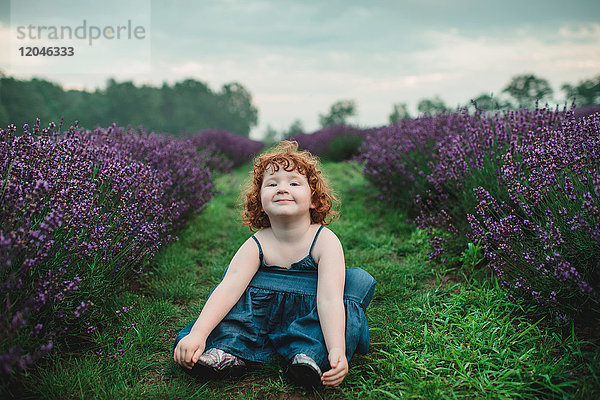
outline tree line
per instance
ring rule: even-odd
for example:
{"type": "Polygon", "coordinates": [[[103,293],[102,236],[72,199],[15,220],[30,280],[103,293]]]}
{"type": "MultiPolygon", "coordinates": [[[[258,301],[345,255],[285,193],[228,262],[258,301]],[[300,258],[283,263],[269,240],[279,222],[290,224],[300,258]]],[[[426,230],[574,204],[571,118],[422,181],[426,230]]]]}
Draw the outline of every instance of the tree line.
{"type": "MultiPolygon", "coordinates": [[[[533,74],[514,75],[508,84],[503,88],[499,97],[494,97],[493,94],[483,93],[471,99],[465,106],[473,106],[484,111],[491,111],[503,109],[516,109],[520,107],[534,108],[537,101],[541,107],[547,102],[553,101],[554,91],[548,81],[533,74]]],[[[592,78],[585,79],[574,85],[567,83],[563,84],[560,89],[565,93],[564,101],[569,105],[573,102],[579,107],[600,104],[600,75],[592,78]]],[[[451,110],[439,96],[420,100],[417,105],[418,112],[422,115],[432,115],[451,110]]],[[[389,118],[390,124],[402,119],[411,118],[406,103],[395,103],[389,118]]]]}
{"type": "MultiPolygon", "coordinates": [[[[5,127],[11,122],[19,127],[37,117],[46,122],[58,121],[63,117],[67,125],[79,120],[80,126],[92,129],[98,126],[108,126],[114,122],[121,126],[142,126],[148,130],[178,135],[210,129],[223,129],[248,138],[251,129],[258,124],[258,109],[253,105],[251,93],[240,83],[234,82],[223,85],[218,92],[211,90],[206,83],[192,79],[187,79],[172,85],[164,83],[159,87],[145,85],[137,86],[131,81],[119,82],[109,78],[105,88],[93,91],[65,90],[57,84],[36,78],[26,81],[4,76],[0,73],[0,126],[5,127]]],[[[554,91],[546,79],[530,74],[513,76],[498,98],[484,92],[462,106],[473,106],[485,111],[523,107],[533,108],[538,100],[541,105],[553,99],[554,91]]],[[[565,102],[574,102],[579,107],[600,104],[600,75],[574,84],[564,83],[561,88],[565,95],[565,102]]],[[[348,119],[358,114],[355,100],[340,100],[331,105],[327,113],[318,115],[321,127],[349,124],[348,119]]],[[[419,100],[417,107],[419,115],[435,115],[452,109],[438,96],[419,100]]],[[[305,131],[301,121],[296,119],[287,130],[279,132],[268,125],[265,135],[265,141],[270,142],[305,131]]],[[[406,103],[395,103],[389,118],[390,124],[411,117],[406,103]]]]}
{"type": "Polygon", "coordinates": [[[245,137],[249,136],[250,130],[258,123],[258,109],[253,105],[251,93],[243,86],[236,82],[224,84],[219,91],[212,91],[206,83],[192,79],[187,79],[170,85],[164,82],[160,87],[145,85],[137,86],[131,81],[118,82],[113,79],[108,80],[105,88],[93,91],[77,90],[65,90],[57,84],[41,79],[22,80],[0,75],[0,126],[5,127],[10,123],[20,127],[25,123],[32,124],[37,116],[44,124],[53,121],[57,123],[64,117],[65,124],[73,124],[75,120],[80,121],[80,126],[90,129],[100,126],[108,126],[114,122],[121,126],[143,127],[151,131],[180,135],[184,132],[191,133],[208,129],[224,129],[245,137]]]}
{"type": "MultiPolygon", "coordinates": [[[[517,109],[521,107],[534,108],[537,101],[542,106],[553,99],[554,92],[548,81],[533,74],[514,75],[501,92],[501,96],[495,98],[492,94],[484,93],[471,99],[466,103],[457,107],[464,107],[477,108],[485,112],[506,109],[517,109]]],[[[569,107],[573,102],[578,107],[582,107],[600,104],[600,75],[593,78],[586,79],[575,85],[564,83],[561,88],[565,95],[565,101],[569,107]]],[[[336,125],[350,125],[349,119],[357,115],[358,110],[356,101],[351,99],[335,101],[326,114],[319,114],[319,120],[321,128],[336,125]]],[[[432,98],[425,98],[420,100],[417,105],[418,115],[436,115],[446,111],[457,110],[450,107],[437,95],[432,98]]],[[[304,131],[301,121],[296,119],[288,129],[279,132],[268,125],[265,134],[265,141],[272,142],[285,138],[304,131]]],[[[390,124],[413,117],[408,110],[407,103],[395,103],[392,112],[388,117],[390,124]]]]}

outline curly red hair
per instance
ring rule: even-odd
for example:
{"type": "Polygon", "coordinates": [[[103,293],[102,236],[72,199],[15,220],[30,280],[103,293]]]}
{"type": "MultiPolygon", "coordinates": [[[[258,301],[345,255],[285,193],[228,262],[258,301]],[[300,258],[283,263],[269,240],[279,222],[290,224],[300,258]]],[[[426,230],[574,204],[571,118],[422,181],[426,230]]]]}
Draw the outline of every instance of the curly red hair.
{"type": "Polygon", "coordinates": [[[319,159],[307,151],[298,151],[298,144],[294,141],[283,141],[270,152],[258,156],[254,161],[253,169],[250,173],[250,181],[243,193],[244,200],[243,209],[241,215],[243,223],[249,226],[253,232],[271,226],[269,219],[262,207],[261,200],[261,189],[265,171],[270,168],[277,172],[281,167],[286,171],[297,171],[306,177],[311,189],[311,200],[314,207],[310,209],[311,223],[328,225],[339,215],[333,208],[337,200],[332,190],[319,168],[319,159]]]}

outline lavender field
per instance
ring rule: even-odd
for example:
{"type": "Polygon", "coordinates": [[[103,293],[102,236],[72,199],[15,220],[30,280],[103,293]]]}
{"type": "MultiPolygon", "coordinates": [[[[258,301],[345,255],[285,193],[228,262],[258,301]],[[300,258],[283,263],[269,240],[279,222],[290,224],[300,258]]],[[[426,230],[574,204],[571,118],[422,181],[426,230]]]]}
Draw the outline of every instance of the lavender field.
{"type": "Polygon", "coordinates": [[[464,268],[473,268],[477,264],[486,264],[509,294],[529,301],[538,306],[539,313],[553,316],[559,324],[575,319],[589,321],[598,319],[600,308],[600,121],[598,113],[583,118],[577,117],[572,110],[523,109],[488,115],[460,112],[403,121],[399,124],[383,128],[368,136],[360,152],[366,177],[380,190],[382,198],[395,203],[414,216],[415,223],[432,234],[430,256],[444,263],[462,263],[464,268]]]}
{"type": "Polygon", "coordinates": [[[104,326],[115,311],[110,309],[111,297],[122,290],[130,290],[137,285],[158,249],[176,239],[175,235],[191,216],[200,213],[215,194],[213,174],[231,168],[233,162],[224,156],[232,143],[247,159],[262,147],[261,143],[235,136],[236,140],[206,143],[204,132],[185,139],[112,126],[92,131],[72,127],[64,133],[53,124],[42,130],[38,122],[34,127],[25,126],[22,133],[12,126],[0,131],[0,222],[0,253],[2,300],[0,370],[4,377],[22,372],[59,345],[73,345],[104,326]]]}
{"type": "MultiPolygon", "coordinates": [[[[460,111],[402,120],[392,125],[368,129],[346,126],[329,127],[315,133],[295,135],[291,138],[346,174],[357,167],[368,184],[367,197],[356,199],[374,210],[388,210],[400,215],[397,227],[389,227],[390,240],[404,241],[404,235],[426,238],[410,242],[427,256],[417,268],[438,271],[442,282],[455,281],[468,286],[492,285],[498,304],[511,308],[550,336],[572,331],[597,353],[600,316],[600,114],[596,110],[540,109],[491,113],[460,111]]],[[[156,255],[176,242],[183,231],[221,195],[215,186],[215,179],[227,179],[228,174],[246,174],[249,160],[264,148],[264,144],[224,131],[204,131],[182,138],[113,126],[91,131],[74,126],[66,130],[52,124],[43,129],[39,122],[34,126],[0,130],[0,282],[2,286],[0,325],[0,375],[7,394],[17,382],[26,382],[31,370],[62,351],[72,354],[80,348],[101,358],[118,359],[128,348],[120,344],[113,352],[100,350],[95,341],[105,332],[110,334],[129,311],[129,304],[119,304],[120,293],[145,293],[154,273],[156,255]]],[[[384,293],[399,282],[405,272],[392,262],[378,280],[384,293]]],[[[582,374],[587,382],[582,393],[593,393],[599,386],[597,356],[582,374]]],[[[344,243],[349,259],[362,242],[349,232],[344,243]]],[[[551,397],[581,394],[581,387],[569,387],[568,391],[540,389],[551,397]]],[[[368,218],[363,214],[339,224],[350,232],[368,218]]],[[[360,386],[355,379],[346,392],[335,392],[338,398],[352,398],[360,386]]],[[[374,332],[385,328],[374,323],[374,332]]],[[[403,307],[399,297],[394,307],[403,307]]]]}

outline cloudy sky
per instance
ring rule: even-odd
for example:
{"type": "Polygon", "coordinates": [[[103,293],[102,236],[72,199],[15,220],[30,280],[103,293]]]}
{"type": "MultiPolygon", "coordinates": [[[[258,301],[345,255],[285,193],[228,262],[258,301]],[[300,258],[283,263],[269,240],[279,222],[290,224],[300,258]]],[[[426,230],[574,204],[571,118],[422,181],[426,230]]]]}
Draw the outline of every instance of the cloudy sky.
{"type": "Polygon", "coordinates": [[[108,78],[157,85],[193,78],[205,82],[217,92],[224,83],[239,81],[250,91],[259,110],[259,124],[252,132],[252,137],[261,137],[268,124],[279,131],[285,129],[296,119],[300,119],[308,131],[318,129],[318,115],[325,113],[334,101],[354,98],[359,114],[351,121],[364,127],[385,124],[394,103],[407,103],[413,114],[420,99],[438,95],[452,108],[484,92],[498,95],[513,75],[531,73],[548,80],[554,88],[556,102],[565,101],[559,87],[564,83],[576,83],[600,74],[600,0],[543,1],[427,0],[316,1],[310,0],[181,0],[169,1],[129,0],[82,1],[68,0],[0,0],[0,69],[4,74],[20,78],[40,77],[59,83],[66,87],[92,89],[104,86],[108,78]],[[43,46],[73,46],[75,53],[72,57],[26,57],[19,54],[19,47],[43,46]],[[59,38],[49,38],[50,27],[80,27],[86,38],[59,38]],[[105,37],[90,39],[95,32],[106,33],[105,37]]]}

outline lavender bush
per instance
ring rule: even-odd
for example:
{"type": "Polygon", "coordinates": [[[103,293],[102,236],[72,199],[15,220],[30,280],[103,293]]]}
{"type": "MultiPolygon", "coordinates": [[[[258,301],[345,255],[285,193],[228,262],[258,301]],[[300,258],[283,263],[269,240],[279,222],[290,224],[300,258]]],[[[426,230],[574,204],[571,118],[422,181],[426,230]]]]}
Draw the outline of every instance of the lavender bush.
{"type": "MultiPolygon", "coordinates": [[[[525,288],[531,296],[538,297],[544,291],[539,287],[533,288],[532,282],[541,282],[534,274],[524,273],[526,263],[542,262],[573,269],[572,258],[586,260],[583,272],[570,269],[559,277],[578,287],[583,297],[572,295],[571,310],[598,307],[593,293],[597,292],[598,270],[598,254],[588,249],[594,242],[597,249],[598,219],[591,219],[598,206],[595,183],[599,174],[594,156],[598,151],[598,131],[591,120],[579,125],[573,111],[546,109],[508,111],[489,116],[478,113],[470,115],[465,111],[409,121],[383,128],[368,136],[361,150],[365,176],[378,187],[388,203],[402,205],[415,215],[418,226],[436,233],[432,240],[433,250],[429,256],[457,262],[470,240],[482,247],[497,273],[506,274],[506,284],[525,288]],[[518,201],[515,193],[548,199],[547,187],[552,187],[551,191],[570,190],[570,206],[554,199],[552,205],[518,201]],[[511,241],[531,247],[522,266],[515,266],[514,259],[502,262],[499,254],[507,254],[511,241]],[[563,252],[544,252],[563,240],[567,243],[578,242],[581,246],[568,243],[570,255],[565,265],[563,252]],[[510,229],[546,240],[540,249],[521,236],[509,236],[510,229]],[[580,237],[583,231],[569,228],[573,236],[567,241],[556,236],[556,232],[565,230],[567,226],[581,226],[588,236],[585,240],[580,237]],[[549,169],[588,171],[575,177],[571,171],[563,178],[548,174],[549,169]],[[587,218],[569,207],[586,208],[587,218]],[[527,221],[528,226],[519,226],[517,221],[527,221]],[[563,222],[547,222],[561,217],[563,222]],[[568,149],[576,152],[567,158],[568,149]],[[509,275],[506,265],[512,265],[509,275]],[[587,182],[587,187],[582,186],[581,181],[587,182]],[[485,212],[494,213],[495,219],[485,212]],[[471,234],[477,227],[477,235],[471,234]]],[[[547,266],[536,268],[537,274],[554,269],[547,266]]],[[[562,293],[574,293],[566,283],[562,293]]],[[[556,288],[548,291],[554,299],[558,292],[556,288]]],[[[564,309],[558,313],[563,316],[567,313],[564,309]]],[[[479,247],[471,245],[471,252],[479,247]]]]}
{"type": "Polygon", "coordinates": [[[364,139],[370,130],[362,130],[356,127],[341,125],[337,125],[324,128],[311,134],[299,133],[291,136],[288,140],[294,140],[298,142],[300,148],[307,150],[323,159],[335,161],[342,161],[350,159],[356,156],[361,145],[364,139]]]}
{"type": "Polygon", "coordinates": [[[567,111],[555,111],[545,108],[532,110],[523,109],[506,111],[489,117],[478,113],[470,116],[465,112],[458,114],[453,120],[455,128],[435,145],[426,179],[428,186],[426,190],[416,195],[415,202],[419,214],[415,220],[419,228],[440,230],[449,234],[435,236],[433,250],[430,255],[444,261],[456,259],[468,243],[467,234],[471,231],[465,215],[474,211],[477,201],[472,192],[473,187],[484,186],[500,199],[507,199],[508,195],[498,177],[503,154],[509,149],[511,141],[527,134],[539,135],[544,129],[559,126],[567,117],[567,111]]]}
{"type": "Polygon", "coordinates": [[[192,135],[190,139],[192,144],[198,148],[206,151],[224,155],[227,160],[223,160],[215,167],[221,170],[225,170],[235,166],[238,166],[250,160],[264,147],[264,143],[244,137],[222,130],[208,130],[192,135]]]}
{"type": "Polygon", "coordinates": [[[115,126],[90,132],[72,128],[64,134],[58,134],[53,124],[40,131],[39,122],[31,131],[25,126],[23,135],[17,137],[14,125],[0,132],[0,283],[2,287],[2,312],[0,316],[0,374],[8,375],[24,369],[52,350],[57,343],[65,343],[84,338],[102,323],[111,294],[135,281],[148,259],[152,258],[161,245],[173,239],[170,235],[186,213],[200,210],[212,196],[211,172],[203,165],[201,154],[188,144],[154,135],[127,133],[115,126]]]}
{"type": "Polygon", "coordinates": [[[524,110],[508,111],[488,117],[480,112],[470,115],[466,110],[410,120],[403,120],[398,124],[383,128],[369,136],[360,152],[366,177],[377,186],[388,201],[404,207],[410,216],[416,216],[415,221],[418,226],[427,230],[447,233],[433,237],[433,250],[429,255],[444,261],[457,258],[468,243],[466,235],[470,230],[465,215],[475,209],[476,200],[470,189],[482,185],[488,187],[496,193],[500,191],[497,175],[501,156],[507,147],[511,137],[518,137],[531,130],[537,131],[545,126],[554,126],[565,114],[546,109],[532,111],[524,110]]]}
{"type": "Polygon", "coordinates": [[[510,151],[502,156],[503,163],[499,177],[510,198],[503,202],[482,187],[473,189],[478,201],[476,212],[467,216],[472,228],[471,240],[481,243],[492,269],[502,284],[516,296],[530,300],[544,312],[550,312],[563,321],[576,317],[589,318],[590,314],[600,315],[600,114],[577,120],[572,115],[555,128],[547,127],[537,132],[530,131],[520,137],[513,138],[510,151]]]}
{"type": "Polygon", "coordinates": [[[410,214],[414,214],[415,206],[415,196],[426,191],[430,186],[426,178],[431,172],[437,144],[447,137],[456,137],[464,125],[461,118],[465,115],[445,113],[436,117],[426,116],[415,119],[405,119],[395,124],[371,131],[360,149],[359,159],[363,165],[363,171],[368,180],[381,192],[381,197],[391,205],[402,207],[410,214]]]}
{"type": "Polygon", "coordinates": [[[577,108],[574,110],[574,114],[575,118],[581,119],[581,118],[592,115],[596,113],[600,112],[600,104],[596,104],[598,105],[590,105],[582,107],[577,108]]]}
{"type": "Polygon", "coordinates": [[[97,128],[94,132],[78,130],[66,135],[82,136],[81,140],[86,141],[101,149],[102,153],[115,152],[128,155],[133,160],[140,162],[153,168],[158,172],[165,186],[165,193],[161,198],[163,207],[172,209],[176,213],[170,218],[176,229],[182,224],[190,213],[200,212],[213,196],[213,184],[211,178],[211,169],[223,167],[223,163],[210,149],[198,148],[192,139],[182,139],[171,136],[149,133],[143,130],[124,129],[113,125],[106,129],[97,128]]]}

